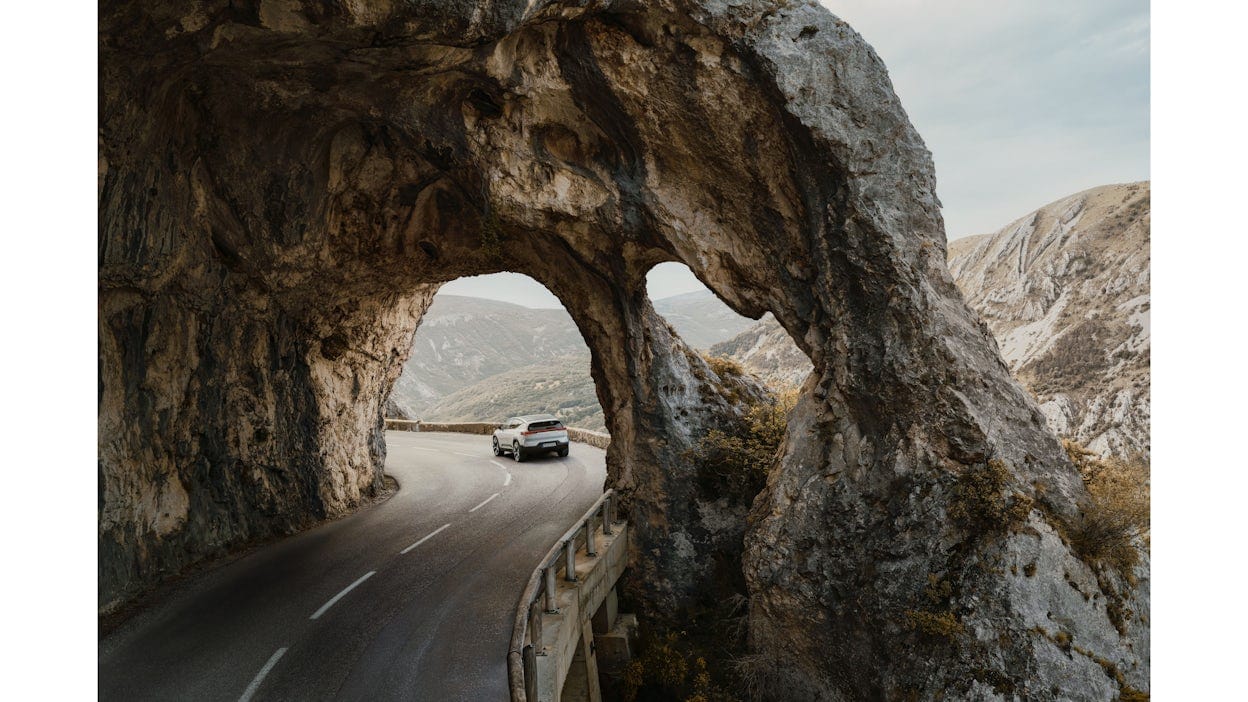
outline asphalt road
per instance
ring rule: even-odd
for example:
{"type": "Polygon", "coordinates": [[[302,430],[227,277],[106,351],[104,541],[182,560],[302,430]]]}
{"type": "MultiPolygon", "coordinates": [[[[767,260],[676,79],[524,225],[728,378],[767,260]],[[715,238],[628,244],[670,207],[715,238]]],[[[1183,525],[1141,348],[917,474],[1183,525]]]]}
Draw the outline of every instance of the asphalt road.
{"type": "Polygon", "coordinates": [[[385,470],[401,484],[393,498],[353,515],[265,547],[190,582],[119,628],[98,644],[98,691],[100,700],[354,700],[507,701],[506,659],[516,603],[531,571],[552,544],[601,494],[605,477],[604,451],[573,443],[570,457],[532,458],[523,463],[492,456],[488,436],[435,433],[387,432],[388,454],[385,470]]]}

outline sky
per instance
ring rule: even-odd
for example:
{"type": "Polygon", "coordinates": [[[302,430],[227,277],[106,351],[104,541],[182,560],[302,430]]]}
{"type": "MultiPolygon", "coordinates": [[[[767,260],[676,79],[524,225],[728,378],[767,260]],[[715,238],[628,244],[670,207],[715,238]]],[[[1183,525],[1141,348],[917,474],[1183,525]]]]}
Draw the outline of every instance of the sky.
{"type": "MultiPolygon", "coordinates": [[[[948,239],[991,232],[1050,202],[1093,186],[1150,179],[1150,3],[1132,0],[821,0],[832,12],[853,26],[883,59],[902,104],[933,155],[948,239]]],[[[532,307],[559,307],[559,301],[537,282],[516,273],[457,280],[443,287],[443,292],[505,300],[532,307]]],[[[652,299],[704,289],[683,264],[660,264],[647,277],[652,299]]]]}
{"type": "MultiPolygon", "coordinates": [[[[532,308],[563,308],[560,301],[542,285],[530,277],[515,273],[499,273],[488,275],[463,278],[447,283],[439,290],[439,294],[451,294],[500,300],[532,308]]],[[[683,263],[660,263],[650,270],[647,277],[648,296],[653,300],[706,289],[683,263]]]]}

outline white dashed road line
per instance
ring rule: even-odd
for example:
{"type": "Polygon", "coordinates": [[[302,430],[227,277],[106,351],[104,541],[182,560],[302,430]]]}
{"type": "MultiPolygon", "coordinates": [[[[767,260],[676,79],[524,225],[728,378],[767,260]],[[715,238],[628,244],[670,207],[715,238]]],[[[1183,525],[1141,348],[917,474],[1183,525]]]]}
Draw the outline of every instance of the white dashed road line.
{"type": "Polygon", "coordinates": [[[470,513],[474,512],[484,506],[492,500],[499,496],[500,493],[496,492],[487,498],[475,507],[469,510],[469,514],[470,513]]]}
{"type": "Polygon", "coordinates": [[[287,651],[287,647],[281,647],[270,658],[251,682],[239,699],[239,702],[248,702],[254,695],[267,675],[287,651]]]}
{"type": "Polygon", "coordinates": [[[455,453],[457,455],[469,457],[476,457],[477,455],[478,454],[465,453],[456,451],[452,451],[451,453],[455,453]]]}
{"type": "Polygon", "coordinates": [[[401,551],[400,554],[406,554],[450,526],[450,523],[447,523],[425,536],[401,551]]]}
{"type": "Polygon", "coordinates": [[[503,487],[507,487],[510,483],[512,477],[509,471],[503,465],[496,461],[491,460],[490,463],[504,472],[505,476],[503,487]]]}
{"type": "Polygon", "coordinates": [[[316,620],[338,601],[356,587],[376,573],[376,571],[370,571],[340,592],[319,608],[309,619],[316,620]]]}

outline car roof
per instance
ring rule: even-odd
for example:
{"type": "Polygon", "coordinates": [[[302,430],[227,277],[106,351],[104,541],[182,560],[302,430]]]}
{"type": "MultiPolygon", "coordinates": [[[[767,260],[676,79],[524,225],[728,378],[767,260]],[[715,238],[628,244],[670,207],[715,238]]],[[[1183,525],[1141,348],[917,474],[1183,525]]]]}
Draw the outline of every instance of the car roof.
{"type": "Polygon", "coordinates": [[[534,415],[526,415],[517,417],[520,421],[528,423],[528,422],[541,421],[552,421],[550,420],[558,421],[558,418],[550,414],[538,414],[534,415]]]}

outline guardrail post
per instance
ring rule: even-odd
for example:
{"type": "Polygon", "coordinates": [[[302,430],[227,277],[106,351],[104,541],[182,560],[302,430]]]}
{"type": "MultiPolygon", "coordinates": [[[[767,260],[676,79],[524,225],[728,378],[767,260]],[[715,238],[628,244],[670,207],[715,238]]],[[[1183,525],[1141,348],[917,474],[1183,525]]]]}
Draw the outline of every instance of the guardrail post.
{"type": "Polygon", "coordinates": [[[565,576],[565,580],[569,582],[576,582],[575,561],[575,554],[576,548],[575,535],[565,543],[565,559],[566,565],[565,576]]]}
{"type": "Polygon", "coordinates": [[[556,594],[555,567],[553,563],[546,566],[544,575],[545,585],[546,612],[553,614],[558,612],[556,594]]]}
{"type": "Polygon", "coordinates": [[[535,601],[529,606],[528,617],[528,627],[531,645],[535,647],[535,650],[544,655],[545,652],[542,640],[542,614],[541,609],[535,601]]]}
{"type": "Polygon", "coordinates": [[[586,547],[587,557],[597,557],[597,553],[595,533],[592,515],[585,523],[586,547]]]}
{"type": "Polygon", "coordinates": [[[608,536],[613,534],[611,509],[612,501],[611,496],[609,495],[604,498],[602,509],[603,534],[608,536]]]}
{"type": "Polygon", "coordinates": [[[522,665],[524,673],[524,683],[526,698],[529,702],[535,702],[537,699],[537,685],[535,649],[533,645],[529,645],[524,648],[522,652],[522,665]]]}

